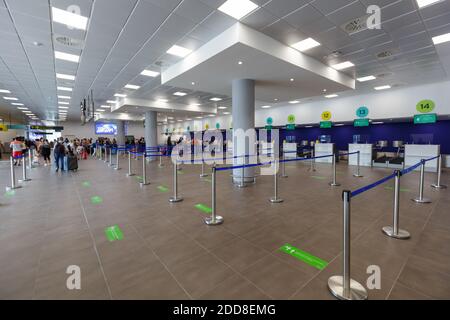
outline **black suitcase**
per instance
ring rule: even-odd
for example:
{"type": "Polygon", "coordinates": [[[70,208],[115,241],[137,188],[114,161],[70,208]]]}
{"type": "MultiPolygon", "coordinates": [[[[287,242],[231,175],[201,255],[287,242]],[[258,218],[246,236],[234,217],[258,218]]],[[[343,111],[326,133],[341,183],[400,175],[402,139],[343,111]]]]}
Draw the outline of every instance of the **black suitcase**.
{"type": "Polygon", "coordinates": [[[67,170],[72,171],[77,171],[78,169],[78,160],[76,156],[69,156],[71,155],[67,156],[67,170]]]}

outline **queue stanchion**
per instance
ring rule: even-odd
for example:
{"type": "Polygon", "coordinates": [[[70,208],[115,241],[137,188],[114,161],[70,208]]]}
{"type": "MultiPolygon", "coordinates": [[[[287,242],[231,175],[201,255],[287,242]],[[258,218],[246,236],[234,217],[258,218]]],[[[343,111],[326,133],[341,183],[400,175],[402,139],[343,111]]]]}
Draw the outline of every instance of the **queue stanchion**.
{"type": "Polygon", "coordinates": [[[400,170],[397,170],[395,173],[394,200],[393,218],[393,222],[392,226],[387,226],[382,228],[383,233],[388,236],[393,238],[400,239],[406,239],[410,238],[410,233],[407,231],[399,228],[399,219],[400,197],[400,180],[402,174],[400,170]]]}
{"type": "Polygon", "coordinates": [[[278,173],[279,161],[277,160],[275,160],[274,165],[275,165],[274,170],[274,197],[273,197],[268,200],[272,203],[282,203],[284,200],[278,197],[278,173]]]}
{"type": "Polygon", "coordinates": [[[109,150],[109,165],[107,166],[111,167],[113,166],[112,155],[112,147],[110,147],[109,150]]]}
{"type": "Polygon", "coordinates": [[[329,183],[329,185],[335,187],[340,186],[340,183],[337,182],[337,175],[336,168],[337,156],[338,155],[334,154],[332,160],[333,177],[333,181],[329,183]]]}
{"type": "Polygon", "coordinates": [[[135,176],[134,172],[133,174],[132,172],[131,157],[131,151],[128,151],[128,171],[127,175],[128,177],[135,176]]]}
{"type": "Polygon", "coordinates": [[[160,168],[164,167],[164,166],[162,162],[162,151],[159,151],[159,162],[158,167],[160,168]]]}
{"type": "Polygon", "coordinates": [[[6,189],[8,191],[9,191],[21,188],[21,186],[16,185],[15,169],[14,162],[14,158],[12,155],[10,158],[10,166],[11,164],[10,172],[11,182],[11,186],[7,186],[6,189]]]}
{"type": "Polygon", "coordinates": [[[362,177],[364,176],[360,174],[360,152],[358,149],[357,154],[357,166],[356,173],[352,176],[357,177],[362,177]]]}
{"type": "Polygon", "coordinates": [[[333,276],[328,279],[328,288],[333,295],[339,299],[344,300],[366,300],[368,296],[365,288],[359,283],[351,278],[350,262],[351,262],[350,258],[351,224],[350,222],[351,218],[351,191],[343,191],[343,274],[338,276],[333,276]]]}
{"type": "Polygon", "coordinates": [[[104,159],[104,163],[108,163],[108,150],[110,149],[105,146],[104,159]]]}
{"type": "Polygon", "coordinates": [[[170,197],[168,202],[175,203],[183,201],[183,198],[178,196],[178,170],[177,159],[174,160],[173,169],[173,187],[174,193],[173,197],[170,197]]]}
{"type": "Polygon", "coordinates": [[[413,202],[424,204],[431,203],[431,199],[427,198],[424,198],[424,185],[425,171],[425,167],[426,161],[422,159],[421,161],[420,172],[419,192],[419,196],[415,198],[412,199],[413,202]]]}
{"type": "Polygon", "coordinates": [[[103,159],[103,149],[100,145],[99,150],[99,160],[102,161],[103,159]]]}
{"type": "Polygon", "coordinates": [[[200,178],[203,178],[208,176],[209,175],[205,173],[204,168],[205,167],[204,164],[204,160],[202,157],[201,167],[201,171],[200,178]]]}
{"type": "Polygon", "coordinates": [[[27,178],[27,173],[26,158],[28,158],[24,155],[25,156],[22,156],[23,161],[22,166],[22,179],[19,179],[18,182],[21,183],[31,181],[31,179],[27,178]]]}
{"type": "Polygon", "coordinates": [[[143,173],[142,182],[140,182],[140,186],[142,187],[150,184],[147,180],[147,173],[146,158],[146,154],[145,151],[142,155],[142,159],[143,173]]]}
{"type": "Polygon", "coordinates": [[[120,159],[119,155],[120,153],[119,148],[117,148],[116,155],[116,165],[114,169],[117,170],[121,170],[120,165],[120,159]]]}
{"type": "MultiPolygon", "coordinates": [[[[33,165],[33,149],[29,149],[28,152],[29,164],[29,168],[30,170],[34,168],[33,165]]],[[[23,158],[25,159],[25,157],[23,158]]],[[[25,160],[23,161],[25,162],[25,160]]]]}
{"type": "Polygon", "coordinates": [[[442,164],[442,155],[440,154],[437,160],[438,162],[437,183],[431,185],[431,187],[438,189],[443,189],[447,188],[447,186],[441,184],[442,164]]]}
{"type": "Polygon", "coordinates": [[[211,217],[208,217],[204,219],[205,224],[210,225],[219,225],[223,223],[224,221],[223,217],[219,216],[216,215],[216,164],[214,163],[212,167],[212,172],[211,174],[212,178],[211,182],[212,186],[211,213],[211,217]]]}
{"type": "Polygon", "coordinates": [[[284,161],[286,157],[285,156],[285,152],[283,151],[282,172],[281,177],[286,178],[289,176],[286,173],[286,161],[284,161]]]}
{"type": "Polygon", "coordinates": [[[315,154],[314,149],[311,149],[311,155],[310,170],[311,172],[315,172],[316,171],[315,162],[315,154]]]}

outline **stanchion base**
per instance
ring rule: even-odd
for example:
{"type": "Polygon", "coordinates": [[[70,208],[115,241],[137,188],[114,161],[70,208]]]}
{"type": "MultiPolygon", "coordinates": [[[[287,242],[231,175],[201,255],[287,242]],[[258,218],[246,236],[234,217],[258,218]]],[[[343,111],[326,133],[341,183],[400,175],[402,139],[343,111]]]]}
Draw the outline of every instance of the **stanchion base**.
{"type": "Polygon", "coordinates": [[[348,296],[344,296],[343,280],[343,276],[333,276],[328,279],[328,287],[331,293],[337,298],[341,300],[367,300],[368,296],[366,289],[362,285],[356,281],[350,278],[350,291],[348,296]]]}
{"type": "Polygon", "coordinates": [[[18,182],[21,183],[28,182],[32,180],[33,179],[26,178],[28,179],[19,179],[18,182]]]}
{"type": "Polygon", "coordinates": [[[6,187],[6,191],[12,191],[13,190],[22,188],[22,186],[8,187],[10,186],[6,187]]]}
{"type": "Polygon", "coordinates": [[[115,167],[114,170],[121,170],[121,168],[119,167],[115,167]]]}
{"type": "Polygon", "coordinates": [[[273,197],[268,200],[272,203],[281,203],[285,200],[278,198],[273,197]]]}
{"type": "Polygon", "coordinates": [[[205,224],[210,225],[218,225],[223,224],[224,220],[223,217],[219,216],[216,216],[214,220],[210,217],[205,218],[204,220],[205,224]]]}
{"type": "Polygon", "coordinates": [[[130,177],[135,176],[135,174],[131,173],[132,174],[128,174],[125,176],[130,177]]]}
{"type": "Polygon", "coordinates": [[[288,178],[288,175],[281,175],[280,177],[284,178],[288,178]]]}
{"type": "Polygon", "coordinates": [[[148,183],[145,183],[141,182],[140,185],[140,187],[146,186],[151,184],[147,182],[148,183]]]}
{"type": "Polygon", "coordinates": [[[164,165],[158,165],[159,168],[164,168],[164,165]]]}
{"type": "Polygon", "coordinates": [[[431,185],[432,188],[441,189],[445,189],[448,187],[445,185],[440,185],[435,184],[431,185]]]}
{"type": "Polygon", "coordinates": [[[170,199],[169,197],[169,202],[174,203],[180,202],[184,200],[183,198],[179,198],[171,197],[170,199]]]}
{"type": "Polygon", "coordinates": [[[399,229],[397,234],[394,234],[394,232],[393,227],[389,226],[387,226],[382,228],[382,232],[386,235],[393,238],[400,239],[408,239],[410,238],[410,234],[409,232],[405,230],[399,229]]]}
{"type": "Polygon", "coordinates": [[[362,178],[364,176],[360,174],[353,174],[353,178],[354,177],[362,178]]]}
{"type": "Polygon", "coordinates": [[[330,182],[329,185],[335,187],[341,186],[341,184],[340,183],[336,183],[330,182]]]}
{"type": "Polygon", "coordinates": [[[244,188],[249,187],[245,184],[237,184],[235,185],[239,188],[244,188]]]}
{"type": "Polygon", "coordinates": [[[433,202],[430,200],[432,199],[425,198],[419,199],[421,198],[415,198],[411,199],[411,200],[417,203],[426,204],[433,202]]]}
{"type": "Polygon", "coordinates": [[[200,174],[200,178],[208,177],[208,174],[200,174]]]}

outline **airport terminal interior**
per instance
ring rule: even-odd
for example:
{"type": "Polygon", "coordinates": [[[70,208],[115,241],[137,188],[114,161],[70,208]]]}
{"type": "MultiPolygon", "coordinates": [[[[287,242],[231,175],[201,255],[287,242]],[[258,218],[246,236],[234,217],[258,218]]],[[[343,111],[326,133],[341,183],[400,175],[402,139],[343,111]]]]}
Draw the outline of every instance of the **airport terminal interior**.
{"type": "Polygon", "coordinates": [[[450,103],[450,0],[0,0],[0,237],[0,300],[450,300],[450,103]]]}

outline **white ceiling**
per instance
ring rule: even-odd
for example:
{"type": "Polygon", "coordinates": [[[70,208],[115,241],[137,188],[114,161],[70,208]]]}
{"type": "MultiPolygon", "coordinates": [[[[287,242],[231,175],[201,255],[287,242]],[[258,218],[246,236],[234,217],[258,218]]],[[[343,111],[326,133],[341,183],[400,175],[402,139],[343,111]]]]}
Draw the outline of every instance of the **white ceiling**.
{"type": "MultiPolygon", "coordinates": [[[[209,101],[211,94],[195,91],[195,85],[188,96],[175,98],[172,94],[177,88],[162,86],[160,77],[152,78],[141,76],[140,72],[145,68],[158,71],[175,63],[181,59],[165,53],[172,45],[176,44],[195,50],[234,24],[236,20],[216,10],[226,0],[0,0],[0,89],[8,89],[42,119],[53,119],[57,110],[57,85],[74,86],[69,117],[79,119],[79,103],[92,88],[98,105],[112,98],[115,92],[123,92],[134,98],[147,99],[165,97],[177,103],[188,103],[197,102],[214,107],[218,106],[209,101]],[[65,9],[72,5],[79,6],[81,15],[89,17],[88,31],[71,30],[62,25],[51,23],[50,6],[65,9]],[[81,55],[80,64],[56,61],[53,57],[54,49],[81,55]],[[56,36],[64,36],[84,42],[81,46],[66,47],[54,40],[56,36]],[[76,74],[77,78],[74,84],[57,81],[54,72],[76,74]],[[135,92],[121,89],[128,83],[140,85],[141,89],[135,92]],[[39,42],[43,46],[35,46],[32,42],[39,42]]],[[[378,80],[356,85],[358,90],[366,90],[380,84],[403,85],[440,81],[450,78],[443,66],[443,60],[432,43],[431,37],[450,32],[450,0],[446,0],[419,10],[415,0],[253,0],[260,8],[240,21],[288,45],[311,36],[323,45],[308,51],[308,55],[326,63],[349,60],[357,66],[347,71],[351,76],[381,75],[378,80]],[[367,30],[352,34],[346,33],[341,27],[344,23],[365,15],[367,5],[375,4],[382,7],[382,30],[367,30]],[[385,59],[377,58],[377,54],[388,50],[393,54],[385,59]],[[338,58],[332,56],[333,52],[338,52],[338,58]]],[[[0,98],[0,113],[22,116],[15,107],[0,98]]],[[[230,99],[225,97],[223,104],[230,105],[230,99]]]]}

